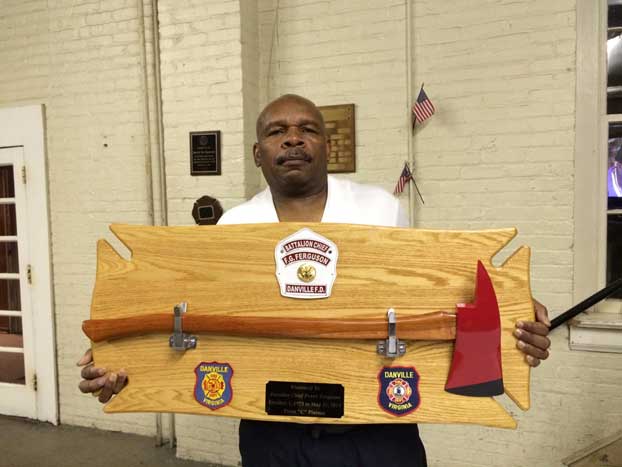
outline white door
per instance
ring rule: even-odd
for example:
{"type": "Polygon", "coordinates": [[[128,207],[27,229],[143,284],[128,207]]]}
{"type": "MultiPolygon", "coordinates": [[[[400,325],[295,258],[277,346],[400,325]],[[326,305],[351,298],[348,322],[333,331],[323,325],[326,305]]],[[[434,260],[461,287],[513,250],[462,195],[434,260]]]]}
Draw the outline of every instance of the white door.
{"type": "Polygon", "coordinates": [[[58,399],[52,289],[50,242],[44,126],[44,108],[40,104],[22,107],[0,108],[0,414],[32,418],[58,424],[58,399]]]}
{"type": "Polygon", "coordinates": [[[27,234],[28,208],[22,172],[24,166],[23,159],[23,146],[12,148],[0,148],[0,413],[32,418],[36,418],[35,368],[33,346],[33,326],[29,286],[30,264],[28,253],[27,234]]]}

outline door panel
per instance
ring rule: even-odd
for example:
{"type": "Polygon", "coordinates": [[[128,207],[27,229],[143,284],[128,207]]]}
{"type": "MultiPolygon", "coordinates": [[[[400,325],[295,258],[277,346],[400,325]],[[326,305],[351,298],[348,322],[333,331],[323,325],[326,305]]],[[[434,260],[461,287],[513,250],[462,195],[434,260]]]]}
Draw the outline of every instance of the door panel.
{"type": "Polygon", "coordinates": [[[27,219],[28,208],[25,190],[21,175],[23,164],[23,147],[0,148],[0,413],[35,418],[36,414],[36,396],[34,384],[34,356],[32,334],[33,325],[29,299],[28,276],[27,219]]]}
{"type": "Polygon", "coordinates": [[[0,323],[6,346],[0,343],[0,393],[0,414],[10,414],[58,424],[58,393],[51,264],[49,210],[45,148],[45,109],[41,104],[15,107],[0,107],[0,323]]]}

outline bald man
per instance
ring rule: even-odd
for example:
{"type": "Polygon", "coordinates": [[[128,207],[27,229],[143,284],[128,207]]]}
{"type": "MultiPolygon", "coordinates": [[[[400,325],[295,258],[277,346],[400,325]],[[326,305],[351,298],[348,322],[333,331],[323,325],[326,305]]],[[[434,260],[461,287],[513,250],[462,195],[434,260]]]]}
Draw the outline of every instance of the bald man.
{"type": "MultiPolygon", "coordinates": [[[[278,222],[328,222],[407,227],[407,218],[394,197],[380,188],[363,185],[329,176],[327,172],[327,161],[330,148],[321,114],[315,105],[306,98],[289,94],[272,101],[259,115],[256,128],[257,140],[253,148],[254,162],[262,171],[269,187],[250,200],[226,212],[218,224],[278,222]]],[[[298,466],[345,467],[370,467],[392,465],[426,467],[426,455],[416,424],[314,425],[243,420],[240,424],[240,451],[244,467],[291,467],[298,466]]],[[[523,322],[518,324],[515,334],[529,364],[535,366],[548,357],[548,320],[546,308],[536,302],[537,322],[523,322]]],[[[99,401],[105,402],[122,389],[127,377],[124,372],[108,373],[92,366],[91,355],[88,351],[78,364],[85,365],[79,387],[84,393],[100,390],[99,401]]]]}

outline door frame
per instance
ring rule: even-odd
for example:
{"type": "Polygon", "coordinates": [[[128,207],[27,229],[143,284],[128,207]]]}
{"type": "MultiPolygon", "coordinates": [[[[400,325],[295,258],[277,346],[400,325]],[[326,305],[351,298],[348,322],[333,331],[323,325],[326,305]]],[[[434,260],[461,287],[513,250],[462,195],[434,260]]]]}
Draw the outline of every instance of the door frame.
{"type": "Polygon", "coordinates": [[[28,222],[29,228],[27,239],[33,275],[33,282],[30,286],[30,294],[33,322],[35,371],[36,377],[36,419],[58,425],[58,395],[56,353],[53,306],[53,300],[48,191],[47,182],[47,169],[45,153],[44,105],[31,105],[19,107],[0,108],[0,147],[22,146],[27,183],[25,187],[28,204],[28,222]]]}

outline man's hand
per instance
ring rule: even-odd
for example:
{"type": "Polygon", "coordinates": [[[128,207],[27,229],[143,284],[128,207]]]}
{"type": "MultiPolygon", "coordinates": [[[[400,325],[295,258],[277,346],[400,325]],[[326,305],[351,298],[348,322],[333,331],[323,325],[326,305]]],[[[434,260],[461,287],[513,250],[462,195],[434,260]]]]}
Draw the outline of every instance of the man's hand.
{"type": "Polygon", "coordinates": [[[97,368],[93,366],[92,353],[90,348],[77,363],[78,366],[83,366],[81,373],[82,380],[79,384],[79,388],[82,393],[93,393],[94,396],[98,396],[98,400],[102,403],[108,402],[113,395],[119,393],[127,383],[127,373],[122,369],[117,373],[109,372],[104,368],[97,368]]]}
{"type": "Polygon", "coordinates": [[[514,335],[518,338],[517,347],[526,354],[526,360],[529,365],[533,367],[537,367],[541,361],[547,359],[549,355],[549,349],[551,342],[547,336],[549,332],[550,323],[547,308],[536,300],[534,300],[535,311],[536,315],[536,321],[517,321],[514,335]]]}

